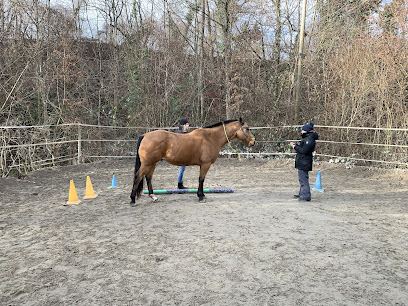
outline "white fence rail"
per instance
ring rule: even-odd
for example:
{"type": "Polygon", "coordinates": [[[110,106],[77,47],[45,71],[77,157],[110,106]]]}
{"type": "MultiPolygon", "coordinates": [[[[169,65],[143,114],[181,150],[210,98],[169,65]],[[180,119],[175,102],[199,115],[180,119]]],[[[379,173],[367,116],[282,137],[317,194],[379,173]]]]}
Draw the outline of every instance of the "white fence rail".
{"type": "MultiPolygon", "coordinates": [[[[173,130],[178,129],[173,127],[125,127],[92,125],[88,124],[71,123],[71,124],[34,126],[0,126],[0,172],[2,176],[6,176],[15,171],[20,174],[43,167],[69,163],[74,164],[98,158],[134,158],[137,136],[149,131],[158,129],[173,130]]],[[[331,126],[321,126],[314,126],[321,136],[316,151],[316,157],[358,163],[378,163],[404,167],[408,166],[408,129],[331,126]]],[[[238,142],[234,144],[239,154],[251,158],[272,156],[285,157],[295,155],[292,149],[288,146],[288,142],[298,140],[300,125],[253,127],[251,128],[257,139],[257,147],[251,150],[246,149],[243,145],[238,142]]],[[[226,147],[220,152],[220,156],[237,156],[226,147]]]]}

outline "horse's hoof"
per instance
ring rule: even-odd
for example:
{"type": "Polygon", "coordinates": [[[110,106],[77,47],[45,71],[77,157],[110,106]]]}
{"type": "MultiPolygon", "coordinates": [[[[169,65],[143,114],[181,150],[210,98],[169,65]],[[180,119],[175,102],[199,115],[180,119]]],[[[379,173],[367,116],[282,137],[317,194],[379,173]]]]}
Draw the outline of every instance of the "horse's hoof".
{"type": "Polygon", "coordinates": [[[131,201],[130,204],[131,207],[136,207],[137,206],[136,202],[131,201]]]}
{"type": "Polygon", "coordinates": [[[158,202],[158,198],[157,197],[153,195],[149,195],[150,197],[153,201],[154,202],[158,202]]]}
{"type": "Polygon", "coordinates": [[[206,199],[204,198],[200,199],[199,198],[199,203],[206,203],[206,199]]]}

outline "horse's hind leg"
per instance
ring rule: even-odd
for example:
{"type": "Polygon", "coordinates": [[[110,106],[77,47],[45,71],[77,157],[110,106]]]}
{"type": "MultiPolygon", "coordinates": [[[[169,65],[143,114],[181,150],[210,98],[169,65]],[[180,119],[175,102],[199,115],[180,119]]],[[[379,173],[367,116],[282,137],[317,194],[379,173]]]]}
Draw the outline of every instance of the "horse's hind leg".
{"type": "Polygon", "coordinates": [[[152,179],[155,168],[155,165],[154,165],[147,174],[146,177],[147,184],[148,188],[149,196],[154,202],[158,201],[158,198],[154,195],[153,190],[152,183],[152,179]]]}
{"type": "Polygon", "coordinates": [[[133,186],[131,194],[131,201],[130,203],[132,207],[133,205],[134,207],[136,196],[138,200],[140,198],[143,187],[143,179],[149,171],[149,168],[145,166],[142,165],[136,173],[135,173],[133,186]]]}
{"type": "Polygon", "coordinates": [[[134,206],[136,197],[136,194],[139,199],[138,191],[137,193],[137,191],[139,187],[140,183],[143,187],[143,177],[139,177],[136,173],[134,180],[132,191],[130,196],[131,200],[130,205],[133,206],[134,206]]]}

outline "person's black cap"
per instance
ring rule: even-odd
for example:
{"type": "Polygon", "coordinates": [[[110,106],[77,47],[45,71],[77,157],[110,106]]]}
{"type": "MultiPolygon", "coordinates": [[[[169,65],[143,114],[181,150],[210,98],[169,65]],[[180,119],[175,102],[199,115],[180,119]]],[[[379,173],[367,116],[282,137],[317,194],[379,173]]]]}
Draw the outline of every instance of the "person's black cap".
{"type": "Polygon", "coordinates": [[[187,119],[183,118],[180,120],[180,125],[184,125],[188,123],[189,123],[187,119]]]}

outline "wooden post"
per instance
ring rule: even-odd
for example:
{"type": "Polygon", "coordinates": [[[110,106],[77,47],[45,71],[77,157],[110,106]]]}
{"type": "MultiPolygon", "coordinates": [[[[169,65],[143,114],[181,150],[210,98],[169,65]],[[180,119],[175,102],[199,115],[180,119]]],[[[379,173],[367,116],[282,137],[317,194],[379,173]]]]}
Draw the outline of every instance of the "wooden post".
{"type": "Polygon", "coordinates": [[[81,150],[81,139],[82,141],[81,132],[81,126],[78,122],[78,164],[82,163],[81,162],[82,155],[81,150]]]}

